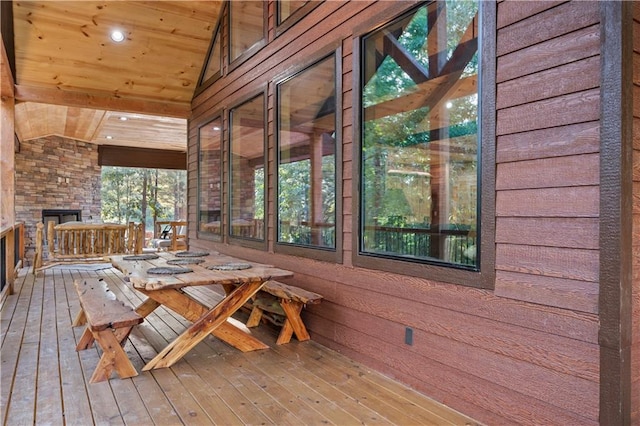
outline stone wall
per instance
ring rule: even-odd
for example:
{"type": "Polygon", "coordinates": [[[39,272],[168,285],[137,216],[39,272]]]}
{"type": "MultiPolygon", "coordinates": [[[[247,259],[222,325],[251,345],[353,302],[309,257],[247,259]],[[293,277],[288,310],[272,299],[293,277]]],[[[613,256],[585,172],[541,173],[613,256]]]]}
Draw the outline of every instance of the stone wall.
{"type": "Polygon", "coordinates": [[[28,259],[32,258],[34,252],[36,223],[42,222],[42,209],[80,210],[84,222],[99,222],[101,207],[101,169],[98,163],[98,151],[96,145],[56,136],[43,138],[21,142],[19,151],[16,155],[15,161],[16,197],[16,220],[25,222],[25,247],[28,259]]]}

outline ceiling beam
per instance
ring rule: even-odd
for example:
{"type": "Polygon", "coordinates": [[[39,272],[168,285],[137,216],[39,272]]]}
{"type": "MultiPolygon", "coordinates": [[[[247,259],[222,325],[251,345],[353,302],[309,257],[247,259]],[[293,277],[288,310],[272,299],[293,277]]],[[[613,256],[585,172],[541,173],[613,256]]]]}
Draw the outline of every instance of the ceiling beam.
{"type": "Polygon", "coordinates": [[[187,118],[191,115],[191,103],[164,102],[149,100],[108,96],[63,90],[55,88],[50,88],[20,85],[15,85],[15,95],[16,101],[31,102],[68,106],[145,114],[168,117],[187,118]]]}
{"type": "Polygon", "coordinates": [[[98,145],[98,162],[100,166],[111,166],[130,167],[187,170],[187,161],[186,152],[172,151],[163,150],[120,146],[104,145],[98,145]]]}

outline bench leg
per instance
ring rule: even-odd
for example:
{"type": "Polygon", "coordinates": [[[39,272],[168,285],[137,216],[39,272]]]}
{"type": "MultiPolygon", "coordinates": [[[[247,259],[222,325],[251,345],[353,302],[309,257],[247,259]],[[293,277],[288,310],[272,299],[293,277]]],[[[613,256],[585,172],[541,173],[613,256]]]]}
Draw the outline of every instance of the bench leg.
{"type": "Polygon", "coordinates": [[[248,319],[246,323],[247,328],[255,327],[259,325],[263,314],[263,309],[257,306],[253,306],[252,310],[248,319]]]}
{"type": "Polygon", "coordinates": [[[91,331],[89,327],[86,327],[81,337],[80,338],[76,347],[76,351],[79,351],[89,349],[93,344],[95,340],[94,335],[91,331]]]}
{"type": "Polygon", "coordinates": [[[309,340],[310,336],[305,327],[300,316],[303,307],[302,303],[293,301],[281,300],[280,304],[286,314],[286,318],[284,324],[276,342],[279,345],[290,342],[293,333],[295,333],[298,340],[303,341],[309,340]]]}
{"type": "MultiPolygon", "coordinates": [[[[117,373],[121,379],[137,376],[138,374],[122,347],[118,336],[110,329],[93,333],[94,337],[103,352],[96,368],[90,380],[90,383],[98,382],[108,380],[114,369],[117,373]]],[[[133,327],[126,327],[118,330],[124,330],[118,334],[127,336],[133,327]]]]}
{"type": "Polygon", "coordinates": [[[72,327],[82,326],[82,325],[86,324],[86,317],[85,313],[83,309],[80,309],[72,324],[72,327]]]}
{"type": "MultiPolygon", "coordinates": [[[[89,327],[86,327],[76,347],[76,351],[79,351],[88,349],[94,344],[95,338],[93,333],[89,327]]],[[[113,330],[116,340],[122,345],[124,341],[128,336],[133,328],[129,327],[126,327],[113,330]]]]}

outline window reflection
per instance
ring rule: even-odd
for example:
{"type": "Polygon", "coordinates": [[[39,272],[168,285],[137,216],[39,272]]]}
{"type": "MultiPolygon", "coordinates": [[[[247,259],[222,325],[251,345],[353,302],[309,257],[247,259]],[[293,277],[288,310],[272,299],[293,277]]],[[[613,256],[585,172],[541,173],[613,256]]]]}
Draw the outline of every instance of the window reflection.
{"type": "Polygon", "coordinates": [[[232,62],[264,38],[264,3],[261,1],[229,1],[230,29],[230,62],[232,62]]]}
{"type": "Polygon", "coordinates": [[[219,76],[221,71],[221,45],[220,26],[218,26],[213,39],[213,43],[206,63],[206,67],[200,84],[204,83],[211,78],[215,76],[219,76]]]}
{"type": "Polygon", "coordinates": [[[231,158],[230,165],[231,169],[230,212],[229,234],[233,236],[260,240],[264,240],[265,196],[265,125],[264,96],[262,94],[231,110],[231,138],[230,142],[231,158]]]}
{"type": "Polygon", "coordinates": [[[281,24],[295,12],[309,2],[304,0],[294,0],[290,1],[284,0],[280,0],[277,5],[278,9],[278,25],[281,24]]]}
{"type": "Polygon", "coordinates": [[[199,231],[216,234],[221,234],[221,228],[220,224],[221,216],[221,174],[222,160],[221,156],[222,136],[222,119],[219,117],[199,128],[199,165],[198,169],[199,175],[199,231]]]}
{"type": "Polygon", "coordinates": [[[336,196],[335,184],[336,180],[335,133],[336,124],[335,107],[335,58],[332,56],[278,85],[278,222],[278,242],[331,248],[335,248],[336,196]]]}
{"type": "Polygon", "coordinates": [[[432,1],[363,39],[361,186],[361,229],[360,252],[417,260],[434,260],[463,265],[477,266],[478,197],[477,192],[478,158],[478,96],[477,1],[432,1]]]}

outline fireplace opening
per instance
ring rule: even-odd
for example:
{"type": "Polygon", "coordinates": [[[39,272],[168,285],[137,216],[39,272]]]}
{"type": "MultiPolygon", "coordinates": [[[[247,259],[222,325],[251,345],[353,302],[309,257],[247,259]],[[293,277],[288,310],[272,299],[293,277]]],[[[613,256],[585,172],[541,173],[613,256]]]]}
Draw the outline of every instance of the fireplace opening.
{"type": "Polygon", "coordinates": [[[42,209],[42,222],[44,225],[44,231],[43,235],[44,241],[45,246],[47,242],[47,235],[48,223],[51,221],[55,222],[56,225],[63,223],[70,222],[81,222],[81,210],[53,209],[42,209]]]}
{"type": "Polygon", "coordinates": [[[56,225],[58,224],[75,221],[81,221],[81,210],[74,210],[52,209],[42,209],[42,220],[44,225],[46,229],[50,221],[54,221],[56,225]]]}

